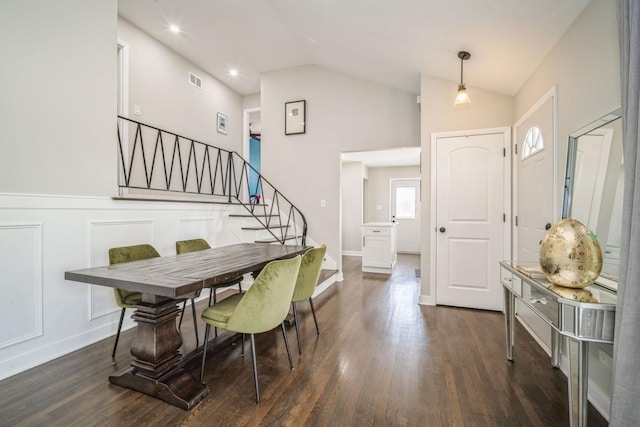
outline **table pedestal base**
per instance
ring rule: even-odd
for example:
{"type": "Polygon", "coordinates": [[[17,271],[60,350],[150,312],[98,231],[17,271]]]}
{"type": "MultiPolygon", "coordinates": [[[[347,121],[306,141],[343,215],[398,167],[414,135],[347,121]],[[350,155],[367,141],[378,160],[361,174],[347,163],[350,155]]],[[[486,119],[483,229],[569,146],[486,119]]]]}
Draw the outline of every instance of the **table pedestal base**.
{"type": "Polygon", "coordinates": [[[170,404],[186,410],[190,409],[209,393],[211,389],[206,385],[201,383],[189,373],[180,368],[156,379],[147,377],[138,372],[133,368],[129,368],[110,376],[109,381],[114,384],[141,392],[160,399],[170,404]]]}
{"type": "Polygon", "coordinates": [[[179,351],[182,341],[181,335],[176,327],[176,319],[180,312],[176,305],[176,300],[143,293],[141,302],[136,306],[136,310],[132,317],[138,324],[136,338],[131,347],[131,352],[133,359],[130,367],[109,377],[110,382],[117,385],[139,391],[186,410],[191,408],[210,392],[209,387],[201,383],[183,368],[185,362],[179,351]]]}

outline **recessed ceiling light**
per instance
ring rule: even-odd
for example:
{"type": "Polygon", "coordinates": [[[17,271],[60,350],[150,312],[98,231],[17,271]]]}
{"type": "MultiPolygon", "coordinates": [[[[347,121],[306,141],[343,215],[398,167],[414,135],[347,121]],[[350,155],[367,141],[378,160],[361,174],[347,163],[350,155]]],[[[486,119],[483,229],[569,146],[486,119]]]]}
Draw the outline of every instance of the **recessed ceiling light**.
{"type": "Polygon", "coordinates": [[[230,69],[229,72],[230,75],[234,77],[239,75],[238,70],[234,69],[230,69]]]}
{"type": "Polygon", "coordinates": [[[174,33],[176,34],[180,33],[180,28],[176,25],[173,24],[169,26],[169,30],[174,33]]]}

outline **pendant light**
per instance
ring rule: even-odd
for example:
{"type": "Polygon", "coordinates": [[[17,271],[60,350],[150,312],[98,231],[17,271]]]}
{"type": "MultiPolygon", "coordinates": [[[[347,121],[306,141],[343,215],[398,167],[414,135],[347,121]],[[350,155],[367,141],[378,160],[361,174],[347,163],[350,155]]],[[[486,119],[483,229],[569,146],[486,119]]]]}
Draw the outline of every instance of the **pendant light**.
{"type": "Polygon", "coordinates": [[[461,61],[461,74],[460,81],[456,98],[455,97],[454,107],[463,107],[469,105],[471,102],[469,97],[467,91],[466,87],[463,82],[463,66],[464,60],[468,60],[471,56],[469,52],[463,51],[458,52],[458,57],[461,61]]]}

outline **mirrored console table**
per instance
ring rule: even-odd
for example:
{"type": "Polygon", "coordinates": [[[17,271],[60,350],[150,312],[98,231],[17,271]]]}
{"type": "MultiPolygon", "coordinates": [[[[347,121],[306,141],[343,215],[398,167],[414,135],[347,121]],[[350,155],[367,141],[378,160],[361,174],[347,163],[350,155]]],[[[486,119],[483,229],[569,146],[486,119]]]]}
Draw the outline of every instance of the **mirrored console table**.
{"type": "Polygon", "coordinates": [[[517,298],[552,328],[552,366],[559,367],[560,336],[567,338],[569,362],[568,389],[568,396],[570,407],[570,426],[587,426],[587,416],[588,355],[590,342],[613,343],[615,322],[616,292],[598,284],[594,284],[584,288],[584,292],[577,292],[573,295],[563,291],[562,295],[554,291],[550,282],[536,274],[537,264],[529,264],[503,260],[500,264],[500,278],[504,289],[507,359],[513,362],[514,341],[515,302],[517,298]]]}

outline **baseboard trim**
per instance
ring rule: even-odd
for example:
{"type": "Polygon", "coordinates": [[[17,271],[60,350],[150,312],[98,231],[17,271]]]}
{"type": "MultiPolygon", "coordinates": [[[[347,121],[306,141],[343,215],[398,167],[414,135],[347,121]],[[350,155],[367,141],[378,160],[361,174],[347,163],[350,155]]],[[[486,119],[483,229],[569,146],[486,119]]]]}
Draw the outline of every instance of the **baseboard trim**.
{"type": "Polygon", "coordinates": [[[362,252],[360,251],[344,251],[343,250],[342,255],[347,256],[357,256],[361,257],[362,256],[362,252]]]}
{"type": "MultiPolygon", "coordinates": [[[[115,330],[117,326],[117,321],[115,321],[64,339],[50,343],[42,347],[33,349],[29,351],[21,353],[9,359],[0,362],[0,380],[2,380],[63,356],[115,335],[115,330]]],[[[123,332],[136,326],[135,323],[129,324],[124,323],[122,329],[123,332]]]]}
{"type": "Polygon", "coordinates": [[[420,305],[431,306],[435,306],[435,300],[432,296],[428,295],[421,294],[419,297],[418,304],[420,305]]]}
{"type": "Polygon", "coordinates": [[[316,290],[314,292],[312,296],[313,299],[327,290],[337,281],[343,281],[342,280],[342,278],[338,280],[338,277],[342,277],[342,273],[343,272],[338,272],[316,286],[316,290]]]}

